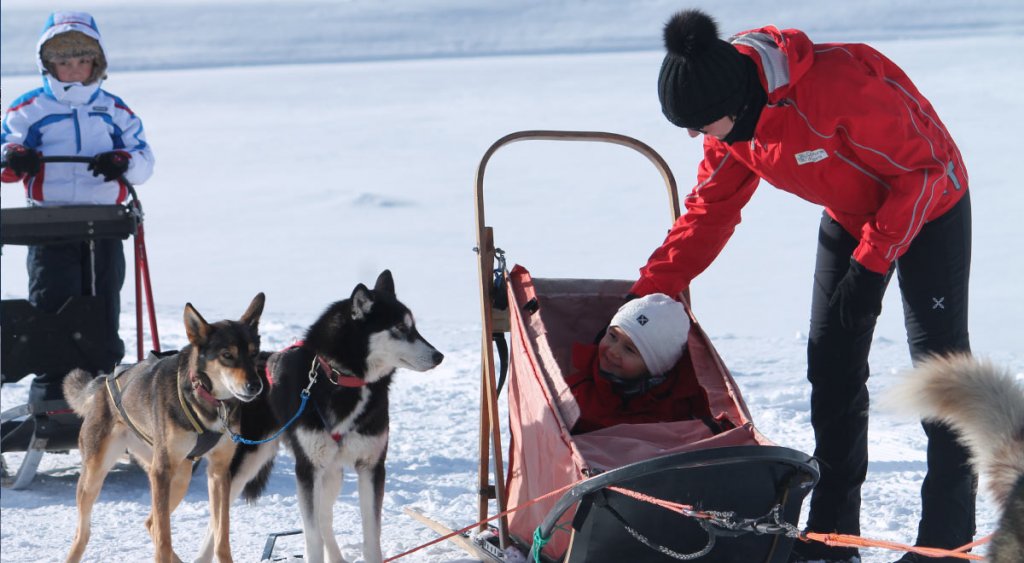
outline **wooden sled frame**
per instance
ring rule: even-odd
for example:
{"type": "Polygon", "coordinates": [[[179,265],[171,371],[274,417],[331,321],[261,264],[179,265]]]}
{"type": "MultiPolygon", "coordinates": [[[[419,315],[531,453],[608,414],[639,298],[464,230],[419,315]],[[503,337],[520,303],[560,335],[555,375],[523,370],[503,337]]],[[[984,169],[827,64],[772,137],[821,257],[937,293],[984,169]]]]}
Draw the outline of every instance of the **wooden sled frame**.
{"type": "MultiPolygon", "coordinates": [[[[680,217],[680,205],[676,180],[666,162],[654,149],[637,139],[619,134],[602,132],[543,130],[527,130],[509,134],[495,141],[483,155],[477,169],[475,180],[475,200],[477,233],[478,275],[482,318],[481,361],[481,393],[479,441],[478,521],[488,520],[489,500],[496,499],[498,515],[506,511],[505,475],[498,414],[498,390],[496,386],[494,349],[491,336],[496,332],[508,332],[510,328],[507,312],[495,309],[492,304],[492,292],[496,249],[492,227],[485,225],[484,180],[486,168],[493,155],[504,146],[521,141],[559,141],[607,143],[627,147],[646,157],[658,170],[668,191],[671,225],[680,217]],[[491,484],[491,464],[493,458],[494,485],[491,484]]],[[[497,522],[499,545],[503,550],[509,545],[508,522],[503,515],[497,522]]],[[[482,523],[477,531],[483,532],[487,527],[482,523]]]]}

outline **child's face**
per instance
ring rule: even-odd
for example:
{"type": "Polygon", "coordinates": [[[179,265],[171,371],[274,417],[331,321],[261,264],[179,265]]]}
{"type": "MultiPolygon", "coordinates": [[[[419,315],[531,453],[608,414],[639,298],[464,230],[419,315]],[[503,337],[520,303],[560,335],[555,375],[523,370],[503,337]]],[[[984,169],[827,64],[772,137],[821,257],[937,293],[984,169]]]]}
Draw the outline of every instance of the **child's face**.
{"type": "Polygon", "coordinates": [[[93,57],[84,56],[80,57],[64,58],[52,62],[56,76],[59,81],[67,83],[76,82],[84,82],[89,79],[92,74],[95,61],[93,57]]]}
{"type": "Polygon", "coordinates": [[[611,326],[607,331],[605,335],[598,344],[598,357],[600,369],[613,375],[626,379],[635,379],[647,375],[648,371],[641,355],[628,335],[617,326],[611,326]]]}

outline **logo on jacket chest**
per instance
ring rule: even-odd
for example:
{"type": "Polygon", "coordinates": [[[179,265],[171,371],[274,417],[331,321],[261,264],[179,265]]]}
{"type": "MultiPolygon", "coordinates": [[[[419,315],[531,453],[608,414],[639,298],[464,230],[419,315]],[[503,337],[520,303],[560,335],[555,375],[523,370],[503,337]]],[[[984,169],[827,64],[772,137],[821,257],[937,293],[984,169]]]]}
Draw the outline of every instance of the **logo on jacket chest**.
{"type": "Polygon", "coordinates": [[[818,162],[828,158],[828,153],[823,149],[819,148],[814,150],[797,153],[794,155],[798,165],[803,165],[818,162]]]}

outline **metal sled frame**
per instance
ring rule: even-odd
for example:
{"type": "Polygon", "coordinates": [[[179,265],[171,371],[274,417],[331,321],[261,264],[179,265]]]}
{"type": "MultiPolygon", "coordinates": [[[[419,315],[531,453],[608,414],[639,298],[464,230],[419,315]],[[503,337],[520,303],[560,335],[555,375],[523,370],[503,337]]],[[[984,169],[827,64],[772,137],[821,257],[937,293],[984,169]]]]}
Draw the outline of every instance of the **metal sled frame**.
{"type": "MultiPolygon", "coordinates": [[[[77,425],[73,428],[60,420],[72,415],[65,401],[45,401],[40,403],[21,405],[0,413],[0,423],[7,424],[25,416],[21,426],[12,430],[9,435],[19,431],[28,432],[22,426],[32,424],[32,434],[27,443],[25,456],[14,476],[8,477],[6,463],[3,468],[4,486],[8,484],[15,489],[23,489],[29,486],[37,471],[43,452],[48,451],[65,451],[77,446],[77,425]],[[75,439],[69,438],[72,432],[75,439]]],[[[133,185],[122,179],[130,197],[125,206],[128,214],[134,217],[134,267],[136,311],[137,351],[138,361],[142,361],[144,354],[143,301],[146,305],[153,351],[160,353],[159,341],[148,261],[144,239],[143,208],[133,185]]],[[[92,158],[72,156],[50,156],[40,159],[48,163],[90,163],[92,158]]],[[[88,229],[87,234],[76,238],[79,240],[88,240],[93,229],[88,229]]],[[[34,244],[35,240],[15,241],[19,244],[34,244]]]]}
{"type": "MultiPolygon", "coordinates": [[[[496,386],[494,349],[492,342],[493,334],[508,332],[510,328],[507,311],[496,310],[492,304],[492,290],[496,252],[492,227],[486,226],[484,209],[484,178],[487,165],[493,155],[502,147],[519,141],[566,141],[607,143],[623,146],[639,152],[655,166],[663,178],[669,196],[670,216],[672,224],[680,215],[680,206],[676,182],[665,160],[649,146],[638,140],[624,135],[605,132],[531,130],[512,133],[499,139],[488,148],[480,161],[475,178],[475,192],[479,286],[482,316],[481,365],[481,415],[479,435],[479,484],[478,495],[479,521],[488,519],[489,500],[496,500],[499,515],[506,510],[505,480],[498,413],[498,390],[496,386]],[[493,461],[494,485],[490,479],[492,457],[493,461]]],[[[507,518],[499,517],[497,527],[500,546],[503,550],[509,543],[507,518]]],[[[478,531],[483,532],[486,528],[481,525],[478,531]]]]}

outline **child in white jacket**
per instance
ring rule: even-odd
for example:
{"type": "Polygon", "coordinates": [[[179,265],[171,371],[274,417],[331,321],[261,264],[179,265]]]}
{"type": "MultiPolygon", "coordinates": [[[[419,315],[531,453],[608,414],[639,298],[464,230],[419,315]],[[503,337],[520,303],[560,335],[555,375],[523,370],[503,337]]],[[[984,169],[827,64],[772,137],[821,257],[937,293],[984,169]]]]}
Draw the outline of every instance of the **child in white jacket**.
{"type": "MultiPolygon", "coordinates": [[[[44,84],[14,100],[3,119],[0,140],[6,166],[0,179],[6,182],[23,181],[29,206],[108,204],[123,203],[128,196],[125,181],[140,185],[152,175],[154,159],[140,119],[121,99],[100,88],[106,76],[107,62],[100,35],[94,19],[84,12],[54,12],[48,19],[37,45],[37,60],[44,84]],[[90,156],[90,163],[43,163],[43,156],[90,156]]],[[[32,246],[28,249],[29,302],[50,314],[60,309],[71,296],[96,295],[105,298],[106,333],[97,339],[102,345],[97,365],[79,366],[96,372],[110,372],[124,355],[124,345],[119,337],[120,291],[126,274],[122,240],[102,239],[89,242],[32,246]]],[[[30,399],[60,399],[63,373],[37,374],[30,399]]]]}

